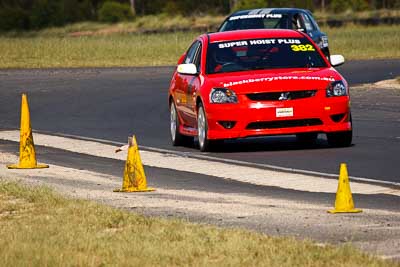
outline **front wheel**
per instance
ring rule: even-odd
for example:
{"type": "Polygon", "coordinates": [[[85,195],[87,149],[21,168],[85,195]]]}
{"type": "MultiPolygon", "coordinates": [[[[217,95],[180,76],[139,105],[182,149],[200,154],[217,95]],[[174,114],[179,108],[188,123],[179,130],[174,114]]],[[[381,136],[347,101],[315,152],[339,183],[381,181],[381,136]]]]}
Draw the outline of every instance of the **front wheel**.
{"type": "Polygon", "coordinates": [[[172,101],[170,105],[170,127],[171,141],[173,146],[188,145],[191,141],[193,144],[193,137],[183,135],[179,132],[179,128],[180,124],[176,108],[174,102],[172,101]]]}
{"type": "Polygon", "coordinates": [[[328,133],[327,136],[328,142],[331,146],[336,147],[347,147],[351,145],[352,143],[352,131],[350,130],[351,131],[338,132],[332,133],[328,133]]]}
{"type": "MultiPolygon", "coordinates": [[[[334,147],[347,147],[351,145],[352,143],[352,130],[348,131],[346,131],[330,133],[327,133],[328,144],[334,147]]],[[[352,119],[351,112],[349,115],[349,120],[351,124],[351,129],[353,129],[352,119]]]]}
{"type": "Polygon", "coordinates": [[[197,122],[198,126],[198,137],[199,147],[201,152],[206,152],[218,147],[223,143],[223,140],[209,140],[208,137],[208,124],[207,119],[204,108],[200,103],[198,110],[197,122]]]}
{"type": "Polygon", "coordinates": [[[302,143],[303,144],[310,144],[310,145],[315,143],[318,136],[318,133],[310,132],[312,133],[301,133],[296,135],[298,142],[302,143]]]}
{"type": "Polygon", "coordinates": [[[202,105],[200,104],[198,111],[197,121],[198,127],[198,138],[200,151],[204,152],[210,150],[210,143],[207,136],[208,132],[208,126],[206,117],[204,109],[202,105]]]}

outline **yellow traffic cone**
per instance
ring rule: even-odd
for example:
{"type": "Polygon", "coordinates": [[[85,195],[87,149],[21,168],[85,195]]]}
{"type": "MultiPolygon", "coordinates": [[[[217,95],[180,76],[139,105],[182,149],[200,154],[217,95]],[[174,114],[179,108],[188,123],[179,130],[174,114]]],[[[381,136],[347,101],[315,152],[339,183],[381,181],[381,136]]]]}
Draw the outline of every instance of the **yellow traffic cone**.
{"type": "Polygon", "coordinates": [[[143,166],[141,160],[136,139],[134,135],[130,138],[128,140],[129,145],[127,159],[124,171],[124,175],[123,180],[122,189],[115,189],[114,192],[143,192],[154,191],[154,188],[148,188],[147,185],[146,178],[143,166]]]}
{"type": "Polygon", "coordinates": [[[28,169],[43,168],[47,168],[50,166],[43,164],[37,164],[34,145],[32,131],[30,121],[30,116],[28,103],[26,94],[22,94],[21,114],[20,131],[20,147],[19,164],[9,165],[8,164],[7,168],[12,169],[28,169]]]}
{"type": "Polygon", "coordinates": [[[343,163],[340,166],[340,173],[338,187],[336,195],[335,205],[335,209],[334,210],[330,210],[327,212],[332,213],[355,213],[362,212],[362,210],[360,209],[355,209],[352,197],[347,169],[346,165],[347,164],[343,163]]]}

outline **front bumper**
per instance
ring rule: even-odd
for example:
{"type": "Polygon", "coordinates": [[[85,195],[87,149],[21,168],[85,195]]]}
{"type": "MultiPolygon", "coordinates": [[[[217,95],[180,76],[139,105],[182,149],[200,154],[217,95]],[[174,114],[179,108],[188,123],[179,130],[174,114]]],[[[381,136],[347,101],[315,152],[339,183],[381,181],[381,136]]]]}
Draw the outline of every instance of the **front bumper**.
{"type": "Polygon", "coordinates": [[[304,99],[277,101],[251,101],[244,95],[239,95],[239,104],[209,104],[205,107],[208,121],[208,139],[227,139],[248,137],[253,136],[286,135],[311,132],[325,133],[345,131],[351,130],[350,115],[350,100],[348,96],[326,98],[324,91],[318,91],[314,97],[304,99]],[[227,129],[222,122],[234,122],[234,127],[227,129]],[[282,115],[279,111],[289,111],[282,115]]]}

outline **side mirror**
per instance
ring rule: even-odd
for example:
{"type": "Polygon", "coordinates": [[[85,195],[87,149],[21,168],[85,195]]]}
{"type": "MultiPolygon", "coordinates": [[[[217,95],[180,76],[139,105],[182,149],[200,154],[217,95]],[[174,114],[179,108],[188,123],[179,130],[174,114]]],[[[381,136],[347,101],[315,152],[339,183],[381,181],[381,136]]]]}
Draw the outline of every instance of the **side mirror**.
{"type": "Polygon", "coordinates": [[[341,55],[331,55],[330,58],[331,65],[334,67],[339,66],[345,63],[345,60],[343,56],[341,55]]]}
{"type": "Polygon", "coordinates": [[[199,72],[197,72],[197,67],[193,64],[179,64],[177,67],[177,72],[181,74],[195,75],[199,72]]]}

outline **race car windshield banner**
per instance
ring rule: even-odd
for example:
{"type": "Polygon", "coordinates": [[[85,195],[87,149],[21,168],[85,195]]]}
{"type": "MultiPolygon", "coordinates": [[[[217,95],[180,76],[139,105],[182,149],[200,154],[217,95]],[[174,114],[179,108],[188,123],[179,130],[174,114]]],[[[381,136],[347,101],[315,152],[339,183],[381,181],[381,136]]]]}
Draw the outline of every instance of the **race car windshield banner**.
{"type": "Polygon", "coordinates": [[[314,68],[327,67],[326,63],[319,53],[318,49],[305,38],[268,38],[264,39],[253,39],[224,42],[218,42],[210,44],[207,54],[207,70],[209,74],[221,72],[230,72],[261,69],[288,68],[314,68]]]}

